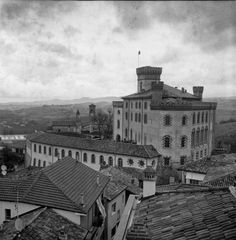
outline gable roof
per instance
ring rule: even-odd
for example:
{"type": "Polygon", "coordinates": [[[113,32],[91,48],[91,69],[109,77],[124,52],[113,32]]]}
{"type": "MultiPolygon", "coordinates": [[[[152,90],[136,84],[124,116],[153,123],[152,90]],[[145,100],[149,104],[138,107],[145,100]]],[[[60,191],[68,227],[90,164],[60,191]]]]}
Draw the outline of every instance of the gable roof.
{"type": "Polygon", "coordinates": [[[207,189],[209,190],[185,191],[164,193],[143,199],[136,207],[136,210],[132,225],[127,234],[126,239],[130,240],[147,239],[145,240],[168,239],[168,240],[181,239],[189,240],[196,239],[236,239],[236,200],[228,189],[207,189]]]}
{"type": "Polygon", "coordinates": [[[30,138],[28,139],[32,142],[51,145],[54,146],[71,148],[78,149],[107,153],[123,155],[146,158],[152,158],[156,157],[160,155],[155,148],[151,145],[139,145],[128,143],[109,141],[111,140],[95,140],[76,137],[72,136],[68,136],[60,135],[49,133],[43,133],[30,138]]]}
{"type": "Polygon", "coordinates": [[[225,166],[229,164],[235,164],[236,158],[236,154],[223,154],[219,155],[211,156],[211,158],[203,158],[203,159],[191,162],[179,167],[178,170],[189,172],[193,172],[202,174],[206,174],[210,168],[215,167],[225,166]]]}
{"type": "Polygon", "coordinates": [[[109,178],[85,165],[69,157],[67,157],[45,168],[38,173],[20,181],[4,178],[0,180],[0,200],[5,201],[16,201],[16,187],[19,183],[19,201],[21,202],[60,209],[74,212],[87,213],[88,211],[96,200],[101,194],[109,181],[109,178]],[[81,204],[81,193],[84,197],[84,205],[81,204]],[[99,177],[99,187],[97,183],[97,177],[99,177]]]}
{"type": "Polygon", "coordinates": [[[87,230],[76,224],[72,222],[66,218],[60,215],[53,210],[49,208],[38,208],[38,209],[28,212],[25,214],[20,215],[20,219],[22,220],[24,228],[20,232],[15,229],[15,219],[12,219],[11,221],[4,224],[2,233],[0,233],[0,238],[3,240],[12,240],[14,237],[14,240],[51,240],[56,239],[60,236],[60,232],[66,232],[68,239],[73,239],[84,240],[88,232],[87,230]]]}
{"type": "MultiPolygon", "coordinates": [[[[166,98],[183,98],[187,99],[198,100],[199,98],[195,96],[194,95],[187,92],[182,92],[182,90],[172,87],[168,85],[164,84],[163,89],[163,97],[166,98]]],[[[153,91],[151,88],[150,90],[144,91],[137,93],[135,93],[121,98],[125,99],[130,99],[147,98],[151,98],[152,96],[153,91]]]]}

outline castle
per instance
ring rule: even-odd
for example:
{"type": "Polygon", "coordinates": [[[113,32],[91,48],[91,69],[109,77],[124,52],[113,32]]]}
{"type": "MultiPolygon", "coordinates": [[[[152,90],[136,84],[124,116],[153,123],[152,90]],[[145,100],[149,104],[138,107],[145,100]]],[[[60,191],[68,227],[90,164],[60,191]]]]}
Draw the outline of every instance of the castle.
{"type": "Polygon", "coordinates": [[[114,121],[113,128],[113,137],[115,141],[125,141],[137,143],[139,145],[144,145],[149,144],[154,146],[163,157],[163,165],[177,167],[184,164],[189,161],[201,159],[210,156],[213,148],[216,103],[214,102],[206,102],[202,101],[203,90],[203,86],[193,86],[193,95],[183,88],[179,89],[168,85],[161,81],[162,68],[156,67],[144,66],[136,69],[137,77],[137,93],[123,97],[123,101],[113,101],[113,108],[114,121]]]}

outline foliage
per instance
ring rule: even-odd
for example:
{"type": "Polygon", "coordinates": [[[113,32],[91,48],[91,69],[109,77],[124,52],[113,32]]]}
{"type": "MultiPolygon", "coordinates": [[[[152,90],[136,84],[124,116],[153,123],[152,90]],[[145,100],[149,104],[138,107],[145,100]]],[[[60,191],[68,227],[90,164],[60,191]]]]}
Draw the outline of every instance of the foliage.
{"type": "Polygon", "coordinates": [[[3,150],[3,161],[5,165],[6,165],[8,169],[13,169],[15,165],[19,165],[23,163],[24,161],[24,156],[11,151],[8,147],[5,147],[3,150]]]}

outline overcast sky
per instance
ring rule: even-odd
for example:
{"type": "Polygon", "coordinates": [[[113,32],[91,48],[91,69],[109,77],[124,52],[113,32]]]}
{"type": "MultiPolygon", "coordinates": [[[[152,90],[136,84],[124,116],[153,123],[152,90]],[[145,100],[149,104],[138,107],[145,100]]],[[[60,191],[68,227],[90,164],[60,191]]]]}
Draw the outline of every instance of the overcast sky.
{"type": "Polygon", "coordinates": [[[16,1],[0,1],[0,101],[17,101],[44,100],[53,98],[72,99],[83,97],[122,96],[136,92],[136,73],[138,50],[141,50],[140,61],[140,66],[158,66],[163,68],[161,79],[167,84],[179,87],[183,87],[192,92],[192,85],[204,85],[204,97],[236,96],[236,2],[186,2],[82,2],[16,1]]]}

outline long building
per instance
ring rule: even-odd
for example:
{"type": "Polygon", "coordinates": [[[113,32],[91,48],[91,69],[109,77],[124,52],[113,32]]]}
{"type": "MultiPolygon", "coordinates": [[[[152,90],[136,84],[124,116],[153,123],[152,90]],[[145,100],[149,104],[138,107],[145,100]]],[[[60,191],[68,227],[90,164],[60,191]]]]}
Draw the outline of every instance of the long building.
{"type": "Polygon", "coordinates": [[[193,95],[183,88],[179,89],[165,84],[161,79],[162,68],[146,66],[142,67],[136,69],[137,77],[137,93],[123,97],[123,101],[117,101],[113,102],[113,111],[114,117],[113,132],[115,141],[130,141],[141,145],[152,144],[163,156],[163,165],[170,165],[177,167],[184,164],[188,161],[201,159],[210,156],[213,148],[213,143],[215,119],[215,112],[217,104],[214,102],[206,102],[202,101],[203,91],[203,86],[193,86],[193,95]]]}
{"type": "Polygon", "coordinates": [[[28,137],[26,145],[26,166],[32,166],[45,167],[67,156],[69,156],[98,171],[100,170],[102,164],[104,167],[105,165],[122,167],[132,167],[141,169],[145,169],[147,165],[156,168],[160,155],[152,145],[140,145],[104,140],[93,140],[71,136],[67,136],[49,133],[40,133],[35,135],[28,137]]]}

